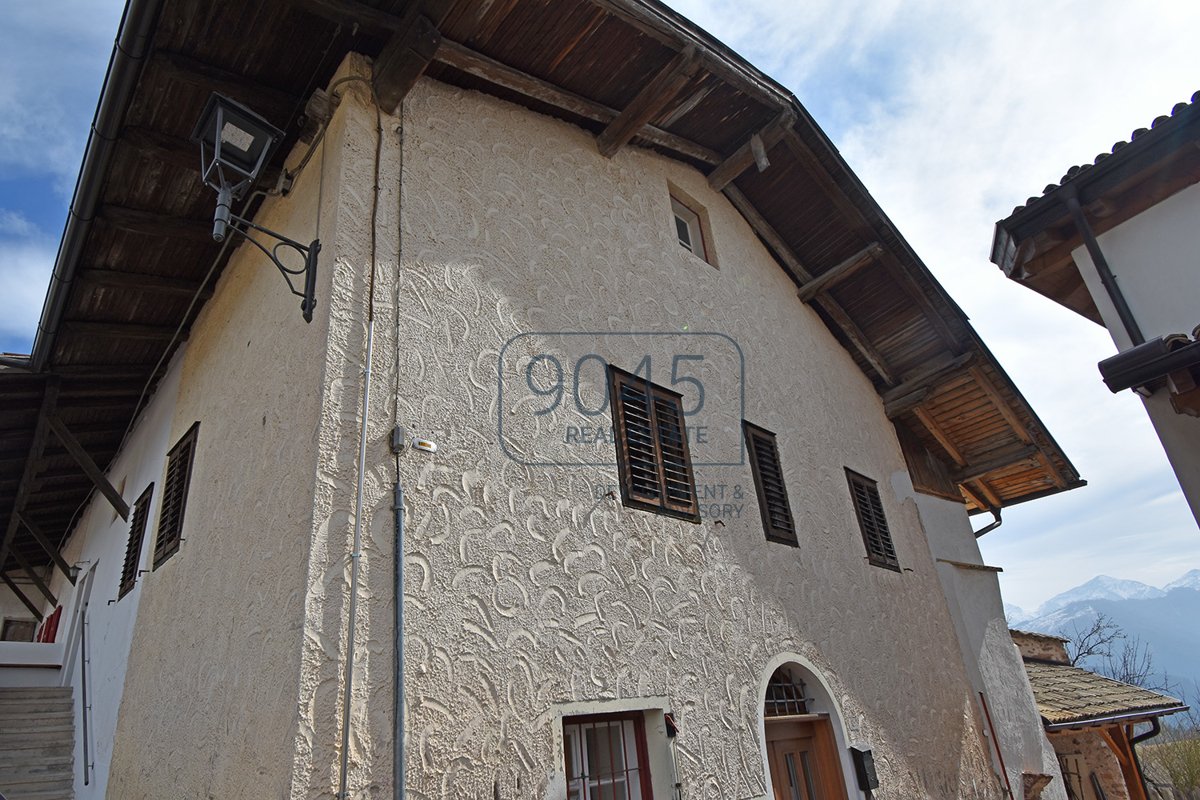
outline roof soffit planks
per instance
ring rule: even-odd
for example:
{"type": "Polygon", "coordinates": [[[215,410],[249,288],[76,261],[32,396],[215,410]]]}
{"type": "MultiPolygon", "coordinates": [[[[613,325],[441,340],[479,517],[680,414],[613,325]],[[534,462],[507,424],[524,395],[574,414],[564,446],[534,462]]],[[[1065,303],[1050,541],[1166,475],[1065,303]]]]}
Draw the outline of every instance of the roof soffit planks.
{"type": "MultiPolygon", "coordinates": [[[[645,145],[710,174],[802,292],[808,286],[814,308],[881,393],[904,385],[932,362],[971,355],[997,385],[1009,422],[970,374],[940,384],[905,411],[905,420],[950,468],[967,469],[1005,452],[1004,445],[1037,448],[1037,457],[1002,466],[973,485],[987,485],[986,503],[1007,504],[1079,481],[1075,471],[949,299],[795,97],[699,29],[653,0],[559,0],[550,7],[532,0],[511,0],[483,8],[465,0],[424,0],[410,3],[351,0],[265,0],[251,6],[229,0],[165,0],[152,37],[154,50],[120,111],[121,125],[108,161],[88,168],[102,171],[94,224],[79,242],[73,275],[51,335],[40,343],[51,371],[64,376],[120,373],[120,379],[150,390],[182,324],[182,336],[203,302],[220,271],[219,248],[206,237],[212,199],[197,178],[186,138],[209,91],[219,87],[272,114],[289,135],[279,153],[286,153],[301,131],[299,117],[313,88],[325,85],[347,51],[375,57],[398,95],[423,71],[439,80],[486,91],[582,126],[601,137],[599,146],[645,145]],[[1015,428],[1032,432],[1032,445],[1013,433],[1015,428]]],[[[61,504],[65,520],[89,491],[87,478],[64,482],[52,477],[72,465],[58,455],[42,464],[42,446],[33,441],[43,378],[35,378],[34,395],[18,402],[25,455],[0,468],[0,524],[9,524],[23,486],[32,506],[61,504]]],[[[145,396],[88,394],[64,382],[58,405],[71,430],[82,432],[103,471],[145,396]]],[[[29,390],[30,382],[7,369],[0,372],[0,398],[29,390]]],[[[49,540],[62,541],[70,530],[48,528],[46,515],[34,521],[49,540]]],[[[41,548],[12,531],[24,557],[34,558],[41,548]]]]}

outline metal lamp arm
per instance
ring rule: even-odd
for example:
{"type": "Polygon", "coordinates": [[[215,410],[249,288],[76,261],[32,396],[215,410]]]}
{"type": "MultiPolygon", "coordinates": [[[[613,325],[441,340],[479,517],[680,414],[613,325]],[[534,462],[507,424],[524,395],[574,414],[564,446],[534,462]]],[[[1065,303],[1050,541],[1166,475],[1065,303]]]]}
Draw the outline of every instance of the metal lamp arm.
{"type": "Polygon", "coordinates": [[[302,298],[301,307],[302,315],[306,322],[311,323],[316,303],[315,298],[315,288],[318,257],[321,248],[320,239],[315,239],[307,246],[297,241],[281,235],[242,217],[229,213],[226,218],[228,227],[241,235],[266,255],[274,264],[283,276],[292,294],[302,298]],[[282,262],[277,253],[281,247],[291,248],[304,257],[304,266],[299,269],[290,269],[282,262]],[[269,249],[253,237],[241,226],[258,231],[277,240],[277,244],[269,249]],[[297,290],[291,276],[304,275],[304,291],[297,290]]]}

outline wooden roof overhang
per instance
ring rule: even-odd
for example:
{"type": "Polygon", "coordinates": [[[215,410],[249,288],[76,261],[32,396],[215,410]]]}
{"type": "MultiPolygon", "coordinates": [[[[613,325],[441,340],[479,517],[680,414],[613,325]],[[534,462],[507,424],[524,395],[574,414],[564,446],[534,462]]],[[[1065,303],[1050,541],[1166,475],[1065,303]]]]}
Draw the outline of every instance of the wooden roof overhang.
{"type": "Polygon", "coordinates": [[[56,270],[27,375],[10,368],[0,374],[0,397],[6,408],[7,461],[0,462],[0,524],[6,523],[0,571],[41,563],[68,537],[77,510],[99,483],[64,463],[47,420],[59,418],[103,470],[205,300],[227,256],[209,237],[213,198],[198,177],[198,154],[187,137],[211,90],[221,91],[259,111],[287,132],[283,155],[305,127],[304,107],[313,89],[324,86],[347,51],[374,57],[376,96],[391,111],[421,75],[490,93],[594,132],[600,152],[610,156],[629,143],[653,149],[701,169],[746,219],[882,397],[887,413],[922,444],[972,511],[994,509],[1083,484],[1076,471],[956,306],[839,156],[836,149],[792,95],[683,18],[653,0],[439,0],[358,2],[354,0],[130,0],[114,62],[135,51],[138,63],[110,69],[56,270]]]}
{"type": "Polygon", "coordinates": [[[991,258],[1009,277],[1102,326],[1104,322],[1071,254],[1085,243],[1065,203],[1069,195],[1076,194],[1090,228],[1098,236],[1200,180],[1200,92],[1195,93],[1189,103],[1178,103],[1170,115],[1157,118],[1150,127],[1134,131],[1129,142],[1117,142],[1111,152],[1098,154],[1092,164],[1072,167],[1057,184],[1048,185],[1040,197],[1030,198],[1024,206],[1018,206],[1010,216],[996,223],[991,258]]]}

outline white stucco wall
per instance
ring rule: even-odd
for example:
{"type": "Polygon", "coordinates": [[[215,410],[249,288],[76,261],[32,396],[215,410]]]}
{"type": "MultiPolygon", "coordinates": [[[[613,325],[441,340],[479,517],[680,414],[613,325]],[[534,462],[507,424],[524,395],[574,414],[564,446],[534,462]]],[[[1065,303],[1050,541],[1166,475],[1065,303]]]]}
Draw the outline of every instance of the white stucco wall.
{"type": "MultiPolygon", "coordinates": [[[[634,147],[603,160],[588,133],[500,101],[426,80],[405,100],[401,154],[396,118],[383,119],[383,191],[379,206],[376,353],[368,434],[364,571],[351,752],[351,785],[358,797],[382,796],[391,784],[392,460],[386,444],[396,402],[402,423],[439,443],[437,455],[407,452],[399,461],[407,498],[406,597],[409,797],[552,798],[562,760],[552,720],[563,705],[616,700],[655,707],[664,697],[682,725],[676,748],[685,798],[763,797],[768,791],[761,747],[761,687],[780,653],[795,653],[826,683],[846,739],[873,747],[883,787],[876,798],[995,797],[998,789],[975,719],[973,696],[916,507],[893,491],[889,479],[905,462],[876,394],[733,208],[695,170],[634,147]],[[764,541],[748,466],[698,466],[697,485],[741,488],[739,502],[696,525],[628,508],[597,490],[617,483],[609,444],[581,451],[608,458],[609,467],[540,466],[577,458],[581,448],[550,432],[592,419],[563,408],[538,418],[530,401],[501,406],[498,382],[516,386],[534,356],[555,353],[569,364],[579,355],[577,332],[642,333],[592,336],[587,350],[630,370],[647,354],[667,366],[680,345],[653,334],[718,331],[739,343],[745,359],[745,381],[732,351],[712,352],[721,368],[705,374],[705,390],[713,409],[736,402],[744,385],[746,419],[776,431],[801,546],[793,549],[764,541]],[[903,572],[868,566],[846,484],[845,466],[878,480],[903,572]],[[720,270],[683,251],[672,238],[668,182],[706,205],[720,270]],[[403,210],[395,217],[400,155],[403,159],[403,210]]],[[[365,269],[336,271],[331,325],[301,684],[317,713],[300,727],[291,797],[327,797],[336,779],[343,608],[329,593],[331,578],[344,573],[351,522],[342,508],[353,484],[366,292],[365,269]]],[[[368,264],[376,112],[356,102],[341,107],[347,141],[331,138],[348,213],[338,215],[336,239],[338,265],[368,264]]],[[[580,393],[591,402],[603,394],[596,380],[584,380],[580,393]]]]}
{"type": "MultiPolygon", "coordinates": [[[[1044,730],[1018,649],[1012,640],[1004,613],[998,578],[995,572],[970,569],[951,563],[983,565],[983,560],[963,504],[912,491],[906,475],[900,472],[894,479],[898,492],[907,491],[918,507],[934,558],[941,559],[936,568],[954,621],[963,661],[976,696],[976,711],[997,771],[1001,767],[995,749],[998,745],[1008,780],[1018,800],[1023,794],[1023,773],[1053,775],[1054,781],[1042,791],[1044,800],[1067,800],[1056,756],[1044,730]],[[983,693],[995,732],[994,742],[977,694],[983,693]]],[[[986,535],[1003,536],[1003,526],[986,535]]]]}
{"type": "MultiPolygon", "coordinates": [[[[1196,255],[1200,250],[1200,184],[1194,184],[1097,237],[1099,245],[1146,340],[1173,333],[1189,334],[1200,325],[1200,275],[1196,255]]],[[[1175,413],[1165,392],[1142,399],[1196,520],[1200,525],[1200,419],[1175,413]]],[[[1099,277],[1096,267],[1086,249],[1081,246],[1071,253],[1119,352],[1128,349],[1132,344],[1099,277]]]]}

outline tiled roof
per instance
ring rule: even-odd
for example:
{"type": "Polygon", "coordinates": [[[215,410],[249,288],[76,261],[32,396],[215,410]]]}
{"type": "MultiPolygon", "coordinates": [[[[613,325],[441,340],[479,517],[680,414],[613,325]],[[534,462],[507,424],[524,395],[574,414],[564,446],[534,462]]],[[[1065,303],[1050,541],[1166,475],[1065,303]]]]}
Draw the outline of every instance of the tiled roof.
{"type": "MultiPolygon", "coordinates": [[[[1134,141],[1156,130],[1193,107],[1200,108],[1200,91],[1196,91],[1191,97],[1189,103],[1179,102],[1172,108],[1170,116],[1164,115],[1157,117],[1151,124],[1150,128],[1140,128],[1132,132],[1131,136],[1129,141],[1119,141],[1113,145],[1111,151],[1097,154],[1092,162],[1071,167],[1058,183],[1048,184],[1043,190],[1043,196],[1050,194],[1082,173],[1090,169],[1104,160],[1113,156],[1134,141]]],[[[1038,201],[1040,197],[1029,197],[1025,205],[1017,205],[1013,211],[1014,215],[1038,201]]]]}
{"type": "Polygon", "coordinates": [[[1144,712],[1147,717],[1170,713],[1184,709],[1183,704],[1175,698],[1136,686],[1107,678],[1077,667],[1031,660],[1026,660],[1025,667],[1031,683],[1039,713],[1048,725],[1083,724],[1102,721],[1116,717],[1144,712]]]}

